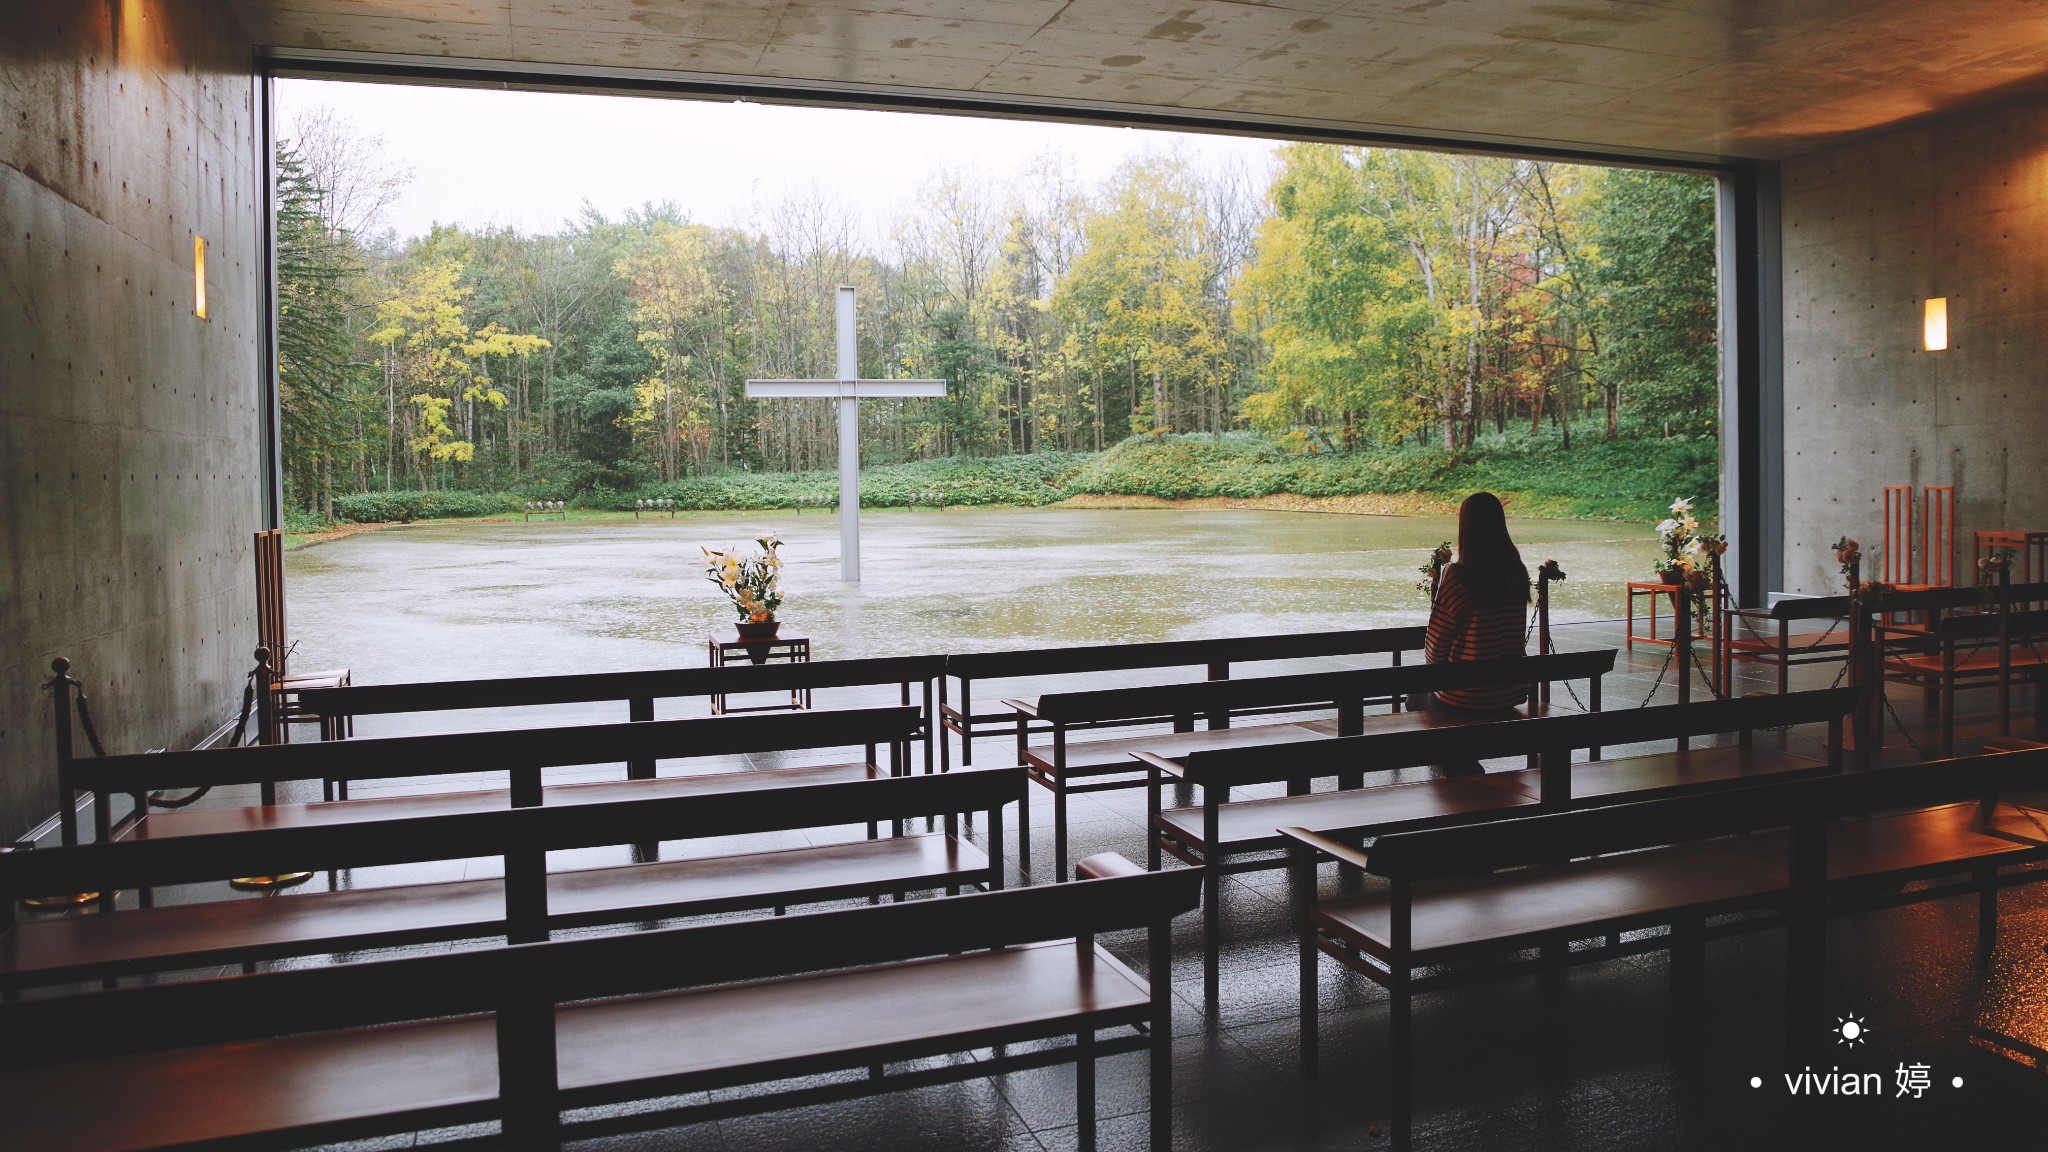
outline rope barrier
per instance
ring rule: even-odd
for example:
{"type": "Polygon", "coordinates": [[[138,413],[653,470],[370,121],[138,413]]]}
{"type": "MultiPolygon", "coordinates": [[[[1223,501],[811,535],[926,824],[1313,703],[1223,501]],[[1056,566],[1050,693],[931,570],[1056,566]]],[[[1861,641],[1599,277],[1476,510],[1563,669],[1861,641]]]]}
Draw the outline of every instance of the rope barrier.
{"type": "MultiPolygon", "coordinates": [[[[242,746],[256,696],[258,676],[264,670],[260,664],[246,676],[243,698],[235,730],[226,747],[232,748],[242,746]]],[[[148,798],[152,807],[174,810],[186,807],[207,795],[213,786],[209,784],[200,787],[184,797],[168,798],[159,793],[151,793],[148,798]]]]}
{"type": "Polygon", "coordinates": [[[67,685],[73,690],[77,713],[89,744],[95,756],[104,758],[107,754],[91,717],[88,701],[81,681],[69,675],[67,663],[66,669],[60,671],[42,686],[42,691],[53,692],[60,684],[67,685]]]}
{"type": "MultiPolygon", "coordinates": [[[[92,715],[89,700],[79,679],[69,675],[68,670],[58,674],[42,685],[42,691],[53,692],[60,683],[68,685],[72,691],[77,719],[93,755],[99,759],[109,756],[92,715]]],[[[264,666],[259,665],[247,674],[236,727],[227,744],[230,748],[242,746],[256,699],[257,682],[264,666]]],[[[187,807],[209,793],[213,785],[203,785],[184,797],[170,798],[158,793],[149,793],[146,798],[149,805],[156,808],[175,809],[187,807]]]]}

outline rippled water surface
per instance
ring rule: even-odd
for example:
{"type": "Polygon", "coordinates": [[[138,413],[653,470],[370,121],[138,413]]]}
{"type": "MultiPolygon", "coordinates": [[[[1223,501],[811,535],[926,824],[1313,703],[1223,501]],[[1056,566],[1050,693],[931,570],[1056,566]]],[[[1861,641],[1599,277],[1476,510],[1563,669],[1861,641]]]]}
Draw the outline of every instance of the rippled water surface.
{"type": "MultiPolygon", "coordinates": [[[[1425,618],[1416,570],[1433,545],[1456,534],[1451,517],[1382,517],[1231,510],[970,509],[868,512],[863,518],[863,583],[840,582],[837,518],[825,513],[699,514],[651,520],[414,524],[341,539],[287,556],[290,634],[298,641],[295,668],[349,666],[359,683],[702,664],[706,633],[729,628],[734,616],[698,568],[699,545],[738,543],[769,530],[785,539],[784,631],[810,636],[818,659],[1393,625],[1425,618]]],[[[1645,578],[1657,550],[1646,524],[1518,520],[1510,526],[1529,563],[1556,558],[1570,576],[1555,599],[1560,622],[1621,615],[1623,580],[1645,578]]]]}

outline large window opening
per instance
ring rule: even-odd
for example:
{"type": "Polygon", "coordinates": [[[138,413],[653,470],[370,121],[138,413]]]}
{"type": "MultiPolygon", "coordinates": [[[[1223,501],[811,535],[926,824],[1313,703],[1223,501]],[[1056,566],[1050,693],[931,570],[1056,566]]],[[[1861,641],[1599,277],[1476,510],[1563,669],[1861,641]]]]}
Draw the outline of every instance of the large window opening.
{"type": "Polygon", "coordinates": [[[300,515],[362,510],[373,492],[509,493],[597,501],[742,471],[778,475],[829,467],[836,430],[829,407],[749,402],[745,378],[826,372],[835,284],[861,288],[862,360],[891,374],[948,379],[947,399],[874,407],[862,445],[872,464],[1109,452],[1134,437],[1182,444],[1221,470],[1209,481],[1164,473],[1119,481],[1162,497],[1242,495],[1298,480],[1318,493],[1432,491],[1429,464],[1452,465],[1462,482],[1528,492],[1531,511],[1647,517],[1675,495],[1713,500],[1718,405],[1713,190],[1710,177],[1508,158],[879,112],[285,80],[279,83],[278,191],[287,502],[300,515]],[[1664,469],[1655,489],[1607,484],[1617,461],[1664,469]],[[1292,463],[1259,482],[1224,476],[1276,458],[1292,463]]]}
{"type": "MultiPolygon", "coordinates": [[[[1399,539],[1251,541],[1254,551],[1318,550],[1386,557],[1401,590],[1465,493],[1499,491],[1515,516],[1547,518],[1531,559],[1575,558],[1588,579],[1565,590],[1562,616],[1620,617],[1623,580],[1649,580],[1666,550],[1655,527],[1677,499],[1711,533],[1721,490],[1715,179],[1713,175],[1464,153],[897,112],[282,79],[275,84],[281,422],[287,527],[302,532],[402,520],[523,517],[530,502],[563,503],[572,519],[632,518],[652,505],[781,524],[836,497],[837,404],[748,398],[745,381],[832,375],[835,287],[855,286],[862,375],[945,380],[946,396],[862,404],[863,503],[868,509],[1158,505],[1412,514],[1399,539]]],[[[1183,630],[1253,627],[1241,610],[1175,607],[1183,630]]],[[[1420,608],[1377,590],[1356,606],[1374,621],[1420,608]]],[[[1305,620],[1349,608],[1302,604],[1305,620]]]]}

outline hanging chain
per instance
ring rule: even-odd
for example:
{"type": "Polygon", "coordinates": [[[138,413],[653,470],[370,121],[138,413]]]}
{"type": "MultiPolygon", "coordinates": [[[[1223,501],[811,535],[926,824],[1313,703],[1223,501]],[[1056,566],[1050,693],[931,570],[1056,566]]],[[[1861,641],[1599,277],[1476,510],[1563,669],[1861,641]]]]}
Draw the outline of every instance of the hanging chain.
{"type": "Polygon", "coordinates": [[[1882,693],[1880,684],[1880,697],[1883,701],[1886,711],[1890,716],[1895,726],[1914,752],[1924,760],[1929,758],[1926,752],[1914,738],[1901,719],[1893,706],[1888,693],[1882,693]]]}
{"type": "Polygon", "coordinates": [[[1666,660],[1650,690],[1636,707],[1639,708],[1646,707],[1661,687],[1675,657],[1676,651],[1675,643],[1667,652],[1666,660]]]}

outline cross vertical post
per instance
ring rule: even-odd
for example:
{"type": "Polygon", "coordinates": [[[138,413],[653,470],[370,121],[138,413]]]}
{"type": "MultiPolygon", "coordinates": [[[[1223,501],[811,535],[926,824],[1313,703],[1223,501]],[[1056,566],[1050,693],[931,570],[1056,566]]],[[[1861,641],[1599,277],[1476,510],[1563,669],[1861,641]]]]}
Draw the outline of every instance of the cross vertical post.
{"type": "MultiPolygon", "coordinates": [[[[839,430],[840,520],[842,544],[842,581],[860,581],[858,393],[842,393],[839,402],[839,430]]],[[[855,287],[843,285],[837,288],[837,376],[842,381],[858,380],[855,298],[855,287]]]]}
{"type": "Polygon", "coordinates": [[[839,475],[842,563],[842,579],[853,583],[860,580],[859,537],[859,400],[872,397],[942,397],[947,393],[945,380],[860,379],[857,370],[855,288],[841,285],[837,290],[836,379],[824,380],[747,380],[746,396],[759,398],[836,397],[839,401],[839,475]]]}

